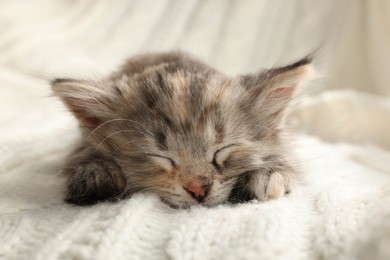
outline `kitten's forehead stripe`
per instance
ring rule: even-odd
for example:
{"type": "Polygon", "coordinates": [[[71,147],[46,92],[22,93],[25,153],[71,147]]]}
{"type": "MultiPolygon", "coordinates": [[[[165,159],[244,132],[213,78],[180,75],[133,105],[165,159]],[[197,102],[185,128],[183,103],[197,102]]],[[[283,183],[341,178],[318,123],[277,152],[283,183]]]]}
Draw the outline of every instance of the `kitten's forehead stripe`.
{"type": "Polygon", "coordinates": [[[192,123],[189,119],[181,123],[181,125],[180,125],[182,130],[183,130],[184,133],[189,134],[190,134],[190,133],[192,130],[192,123]]]}
{"type": "Polygon", "coordinates": [[[204,98],[206,79],[198,77],[194,77],[191,81],[189,88],[189,101],[188,105],[190,106],[190,111],[188,111],[192,114],[188,116],[198,118],[203,106],[204,102],[204,98]]]}
{"type": "Polygon", "coordinates": [[[157,117],[159,117],[164,122],[165,126],[169,128],[169,130],[176,132],[177,131],[177,127],[174,122],[174,121],[169,115],[159,112],[157,113],[157,117]]]}
{"type": "Polygon", "coordinates": [[[148,108],[153,109],[156,105],[156,103],[160,97],[160,96],[156,89],[152,86],[151,87],[151,83],[147,81],[145,81],[141,83],[141,94],[144,101],[148,108]]]}
{"type": "Polygon", "coordinates": [[[162,131],[157,131],[159,132],[155,133],[155,137],[157,141],[157,143],[160,149],[163,150],[167,150],[166,136],[162,131]]]}
{"type": "Polygon", "coordinates": [[[223,140],[225,136],[224,129],[224,125],[222,121],[221,120],[217,120],[217,122],[215,124],[216,140],[217,143],[222,143],[223,140]]]}
{"type": "Polygon", "coordinates": [[[172,98],[173,94],[173,89],[169,86],[166,83],[166,81],[162,75],[162,73],[158,73],[157,76],[157,83],[164,95],[166,95],[168,97],[172,98]]]}
{"type": "Polygon", "coordinates": [[[119,96],[123,97],[123,93],[124,94],[121,89],[117,86],[115,86],[113,87],[115,91],[119,96]]]}

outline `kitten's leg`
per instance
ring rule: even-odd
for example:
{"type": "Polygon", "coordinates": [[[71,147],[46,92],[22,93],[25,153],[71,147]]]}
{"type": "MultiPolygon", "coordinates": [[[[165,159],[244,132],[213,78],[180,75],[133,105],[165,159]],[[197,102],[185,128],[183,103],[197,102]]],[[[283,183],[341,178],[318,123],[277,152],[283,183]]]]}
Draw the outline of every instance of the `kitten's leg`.
{"type": "Polygon", "coordinates": [[[98,153],[86,148],[80,148],[72,154],[69,161],[64,170],[64,173],[67,178],[67,193],[65,201],[80,205],[84,205],[93,204],[99,201],[112,199],[121,194],[126,184],[125,178],[123,177],[121,169],[114,161],[109,159],[98,153]]]}

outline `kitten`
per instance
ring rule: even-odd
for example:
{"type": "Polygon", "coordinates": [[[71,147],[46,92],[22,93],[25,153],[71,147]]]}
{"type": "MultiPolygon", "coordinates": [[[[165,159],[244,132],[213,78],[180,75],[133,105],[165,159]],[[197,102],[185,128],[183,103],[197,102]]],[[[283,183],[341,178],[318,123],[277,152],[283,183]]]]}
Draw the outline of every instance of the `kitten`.
{"type": "Polygon", "coordinates": [[[52,82],[52,88],[78,120],[83,138],[79,146],[70,156],[63,171],[67,178],[67,202],[82,205],[91,204],[101,201],[128,197],[137,192],[150,191],[159,195],[163,201],[174,207],[183,208],[198,204],[213,206],[226,202],[242,202],[254,199],[262,201],[279,198],[290,191],[301,176],[290,161],[291,154],[282,138],[281,120],[298,87],[309,75],[312,70],[310,56],[288,66],[264,70],[259,73],[230,77],[181,52],[171,52],[136,56],[128,60],[121,69],[107,78],[95,81],[68,79],[57,79],[52,82]]]}

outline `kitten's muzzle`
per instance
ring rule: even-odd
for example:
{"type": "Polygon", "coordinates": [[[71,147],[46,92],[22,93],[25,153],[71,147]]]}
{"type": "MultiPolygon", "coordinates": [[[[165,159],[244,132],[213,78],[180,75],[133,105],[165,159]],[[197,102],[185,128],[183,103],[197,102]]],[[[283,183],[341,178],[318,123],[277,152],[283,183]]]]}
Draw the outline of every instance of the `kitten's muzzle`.
{"type": "Polygon", "coordinates": [[[200,203],[203,202],[207,195],[212,185],[213,184],[203,184],[195,183],[191,183],[184,187],[183,187],[192,197],[200,203]]]}

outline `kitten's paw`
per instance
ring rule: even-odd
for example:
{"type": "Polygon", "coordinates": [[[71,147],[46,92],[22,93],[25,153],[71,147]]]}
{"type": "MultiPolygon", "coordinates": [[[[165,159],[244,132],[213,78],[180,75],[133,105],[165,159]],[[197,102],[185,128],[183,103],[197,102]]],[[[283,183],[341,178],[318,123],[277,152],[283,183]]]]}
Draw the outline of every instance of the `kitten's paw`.
{"type": "Polygon", "coordinates": [[[267,176],[261,175],[254,179],[252,185],[252,190],[258,200],[264,201],[281,198],[285,194],[290,192],[287,181],[281,173],[277,172],[273,172],[271,175],[267,176]]]}
{"type": "Polygon", "coordinates": [[[273,199],[277,199],[283,196],[286,192],[286,186],[285,181],[282,175],[281,174],[276,172],[271,175],[268,181],[268,184],[266,188],[265,195],[266,199],[268,200],[273,199]]]}
{"type": "Polygon", "coordinates": [[[112,162],[102,159],[98,160],[83,163],[79,163],[67,171],[68,178],[67,185],[67,194],[65,200],[70,203],[81,205],[87,205],[96,203],[100,201],[112,199],[121,194],[124,189],[126,182],[119,166],[112,162]]]}

